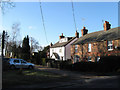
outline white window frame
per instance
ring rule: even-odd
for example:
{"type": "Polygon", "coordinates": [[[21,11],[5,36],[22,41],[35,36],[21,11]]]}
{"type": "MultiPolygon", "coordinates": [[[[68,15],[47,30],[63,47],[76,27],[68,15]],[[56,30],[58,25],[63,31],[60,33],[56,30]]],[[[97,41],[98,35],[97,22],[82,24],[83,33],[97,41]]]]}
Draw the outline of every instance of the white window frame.
{"type": "Polygon", "coordinates": [[[54,52],[54,49],[52,49],[52,52],[54,52]]]}
{"type": "Polygon", "coordinates": [[[80,62],[79,61],[80,58],[76,57],[76,54],[74,57],[74,63],[80,62]]]}
{"type": "Polygon", "coordinates": [[[91,56],[88,56],[88,61],[92,61],[91,56]]]}
{"type": "Polygon", "coordinates": [[[88,43],[88,52],[89,52],[93,51],[91,49],[91,43],[88,43]]]}
{"type": "Polygon", "coordinates": [[[100,58],[100,56],[97,56],[97,62],[99,62],[100,58]]]}
{"type": "Polygon", "coordinates": [[[75,45],[75,53],[79,52],[78,51],[78,45],[75,45]]]}
{"type": "Polygon", "coordinates": [[[59,49],[59,53],[62,53],[62,49],[59,49]]]}
{"type": "Polygon", "coordinates": [[[107,47],[108,51],[114,50],[113,49],[113,41],[111,40],[112,41],[107,41],[107,47]],[[108,49],[108,47],[109,47],[109,48],[108,49]]]}

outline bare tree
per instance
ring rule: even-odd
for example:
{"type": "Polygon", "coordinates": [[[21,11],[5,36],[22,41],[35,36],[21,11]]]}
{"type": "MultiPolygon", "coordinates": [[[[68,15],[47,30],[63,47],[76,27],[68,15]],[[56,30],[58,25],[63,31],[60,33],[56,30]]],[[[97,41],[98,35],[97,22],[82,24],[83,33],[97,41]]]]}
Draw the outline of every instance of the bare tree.
{"type": "Polygon", "coordinates": [[[20,24],[21,23],[17,22],[13,24],[12,27],[12,28],[11,41],[15,44],[16,44],[18,39],[20,35],[20,24]]]}
{"type": "Polygon", "coordinates": [[[8,32],[5,32],[5,54],[6,56],[8,52],[8,48],[9,42],[8,41],[9,37],[8,32]]]}
{"type": "Polygon", "coordinates": [[[3,14],[5,14],[7,10],[11,9],[11,8],[15,7],[15,4],[10,0],[0,0],[0,8],[3,14]]]}
{"type": "Polygon", "coordinates": [[[43,49],[42,45],[41,47],[40,45],[38,51],[42,51],[43,49]]]}
{"type": "Polygon", "coordinates": [[[39,51],[39,45],[38,41],[37,41],[32,37],[30,37],[30,47],[31,45],[30,50],[31,53],[35,51],[35,50],[39,51]]]}
{"type": "Polygon", "coordinates": [[[22,46],[22,42],[24,41],[20,40],[19,40],[17,44],[18,46],[22,46]]]}
{"type": "Polygon", "coordinates": [[[19,45],[20,47],[21,43],[20,41],[19,43],[20,39],[20,23],[18,22],[14,22],[16,23],[13,23],[12,27],[12,31],[10,35],[9,33],[10,38],[9,36],[8,45],[8,51],[11,57],[11,54],[13,57],[13,53],[16,54],[17,50],[16,50],[19,45]]]}

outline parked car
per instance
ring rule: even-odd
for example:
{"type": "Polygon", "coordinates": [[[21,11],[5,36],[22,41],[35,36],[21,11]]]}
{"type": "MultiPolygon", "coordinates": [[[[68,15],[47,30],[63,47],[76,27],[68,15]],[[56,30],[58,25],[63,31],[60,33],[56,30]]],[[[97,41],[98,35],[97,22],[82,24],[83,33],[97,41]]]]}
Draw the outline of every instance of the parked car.
{"type": "Polygon", "coordinates": [[[11,69],[20,68],[26,68],[33,69],[35,65],[31,63],[29,63],[26,61],[22,59],[10,58],[9,61],[9,66],[11,69]]]}

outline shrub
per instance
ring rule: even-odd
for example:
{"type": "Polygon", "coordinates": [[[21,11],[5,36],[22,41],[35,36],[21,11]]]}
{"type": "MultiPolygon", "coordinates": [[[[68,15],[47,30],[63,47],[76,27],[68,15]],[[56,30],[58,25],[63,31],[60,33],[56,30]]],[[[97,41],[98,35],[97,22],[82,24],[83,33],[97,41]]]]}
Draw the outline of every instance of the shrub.
{"type": "Polygon", "coordinates": [[[60,64],[60,69],[63,69],[72,70],[72,61],[71,60],[67,60],[65,61],[61,61],[60,64]]]}
{"type": "Polygon", "coordinates": [[[46,66],[46,59],[44,58],[42,58],[42,65],[45,66],[46,66]]]}
{"type": "Polygon", "coordinates": [[[102,56],[100,60],[101,68],[105,68],[103,69],[109,72],[116,71],[120,68],[120,56],[104,56],[103,58],[102,56]]]}
{"type": "Polygon", "coordinates": [[[48,67],[52,67],[52,69],[54,65],[54,61],[56,60],[48,58],[46,60],[46,64],[48,64],[48,67]]]}
{"type": "Polygon", "coordinates": [[[60,60],[50,59],[46,59],[46,62],[49,63],[49,67],[55,68],[66,69],[71,70],[72,68],[72,64],[71,60],[62,61],[60,60]]]}
{"type": "Polygon", "coordinates": [[[73,70],[85,72],[111,72],[118,71],[120,68],[120,57],[118,56],[104,56],[106,57],[102,57],[100,61],[101,62],[78,62],[74,64],[73,65],[73,70]]]}
{"type": "Polygon", "coordinates": [[[71,60],[61,61],[57,61],[53,59],[45,59],[47,60],[45,61],[50,63],[50,67],[55,68],[65,69],[70,70],[78,71],[87,72],[110,72],[119,71],[120,69],[120,56],[104,56],[106,57],[101,57],[100,61],[98,62],[79,62],[72,64],[72,61],[71,60]]]}

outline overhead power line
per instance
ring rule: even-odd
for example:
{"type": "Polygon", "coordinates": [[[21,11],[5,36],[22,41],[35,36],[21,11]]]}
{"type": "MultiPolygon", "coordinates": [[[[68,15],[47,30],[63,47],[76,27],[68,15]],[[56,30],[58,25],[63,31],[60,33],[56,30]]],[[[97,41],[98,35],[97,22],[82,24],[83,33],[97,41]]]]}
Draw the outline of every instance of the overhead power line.
{"type": "Polygon", "coordinates": [[[73,1],[71,0],[72,6],[73,17],[75,26],[75,30],[77,30],[75,17],[74,12],[74,8],[73,1]]]}
{"type": "Polygon", "coordinates": [[[47,44],[48,42],[47,35],[45,26],[43,14],[42,10],[41,1],[39,0],[40,9],[41,13],[42,21],[45,34],[46,40],[47,44]]]}

